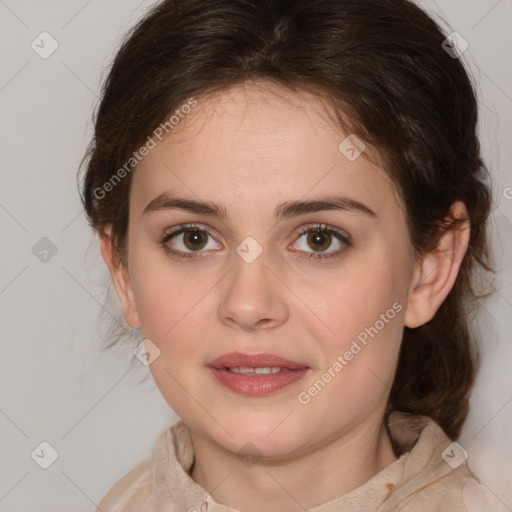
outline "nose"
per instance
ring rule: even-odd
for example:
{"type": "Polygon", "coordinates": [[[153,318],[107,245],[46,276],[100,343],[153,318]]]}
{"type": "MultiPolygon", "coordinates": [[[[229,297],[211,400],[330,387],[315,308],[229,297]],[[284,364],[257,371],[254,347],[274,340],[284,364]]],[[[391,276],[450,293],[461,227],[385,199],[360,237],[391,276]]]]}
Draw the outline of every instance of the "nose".
{"type": "Polygon", "coordinates": [[[236,253],[233,254],[233,267],[224,281],[222,292],[218,309],[218,315],[221,322],[229,326],[248,331],[262,329],[272,329],[286,322],[289,315],[289,310],[286,298],[287,288],[275,270],[270,267],[264,250],[255,261],[249,262],[245,260],[236,253]]]}

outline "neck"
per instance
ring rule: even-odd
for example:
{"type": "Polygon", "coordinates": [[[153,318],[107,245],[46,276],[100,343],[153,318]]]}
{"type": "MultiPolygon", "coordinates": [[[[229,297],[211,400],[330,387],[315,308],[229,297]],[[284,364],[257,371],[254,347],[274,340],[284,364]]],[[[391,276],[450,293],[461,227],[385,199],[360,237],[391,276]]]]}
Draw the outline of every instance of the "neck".
{"type": "Polygon", "coordinates": [[[264,510],[270,512],[301,512],[305,509],[313,508],[341,496],[363,484],[397,459],[384,424],[368,421],[357,426],[342,436],[334,436],[308,452],[288,459],[272,460],[263,458],[253,465],[243,465],[236,454],[226,450],[207,439],[191,432],[195,456],[195,460],[190,476],[209,492],[216,502],[232,508],[249,512],[264,510]]]}

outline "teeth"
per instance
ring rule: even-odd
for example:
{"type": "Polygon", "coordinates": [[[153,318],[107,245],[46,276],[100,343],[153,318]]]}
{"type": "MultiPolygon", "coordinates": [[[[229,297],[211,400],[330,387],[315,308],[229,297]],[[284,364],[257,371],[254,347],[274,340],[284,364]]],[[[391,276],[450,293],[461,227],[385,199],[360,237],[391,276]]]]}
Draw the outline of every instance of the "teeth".
{"type": "Polygon", "coordinates": [[[258,367],[254,368],[250,367],[232,367],[228,369],[234,373],[245,374],[249,374],[266,375],[279,373],[283,369],[280,367],[258,367]]]}

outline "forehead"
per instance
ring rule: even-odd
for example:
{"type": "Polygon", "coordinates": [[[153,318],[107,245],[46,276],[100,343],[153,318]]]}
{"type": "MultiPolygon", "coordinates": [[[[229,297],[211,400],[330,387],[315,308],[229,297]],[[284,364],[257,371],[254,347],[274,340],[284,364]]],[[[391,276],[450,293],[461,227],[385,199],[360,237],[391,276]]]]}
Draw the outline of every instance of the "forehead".
{"type": "Polygon", "coordinates": [[[245,83],[224,91],[197,98],[197,104],[139,164],[133,178],[133,206],[139,210],[157,195],[165,191],[178,191],[191,197],[215,200],[226,205],[238,203],[263,206],[263,202],[275,202],[338,192],[365,200],[379,210],[398,200],[388,174],[375,161],[375,152],[368,148],[357,158],[353,159],[354,153],[344,152],[353,139],[341,131],[329,116],[329,107],[317,97],[306,92],[296,93],[273,84],[245,83]]]}

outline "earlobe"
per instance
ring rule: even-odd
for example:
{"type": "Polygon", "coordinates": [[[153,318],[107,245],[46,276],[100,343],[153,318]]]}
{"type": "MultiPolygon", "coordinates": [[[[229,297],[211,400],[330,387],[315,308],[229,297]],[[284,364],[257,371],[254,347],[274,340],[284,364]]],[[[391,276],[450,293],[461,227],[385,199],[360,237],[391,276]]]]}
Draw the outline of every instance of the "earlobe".
{"type": "Polygon", "coordinates": [[[120,301],[124,318],[129,325],[134,328],[140,328],[140,323],[136,307],[132,285],[126,266],[119,261],[115,253],[111,235],[111,228],[109,225],[100,236],[100,247],[103,258],[108,267],[116,293],[120,301]]]}
{"type": "Polygon", "coordinates": [[[469,245],[470,233],[470,225],[465,204],[457,200],[451,207],[449,218],[454,219],[461,219],[461,222],[457,222],[444,231],[436,248],[426,254],[416,263],[409,293],[408,303],[404,323],[407,327],[416,328],[430,321],[433,317],[453,287],[455,282],[463,259],[469,245]]]}

